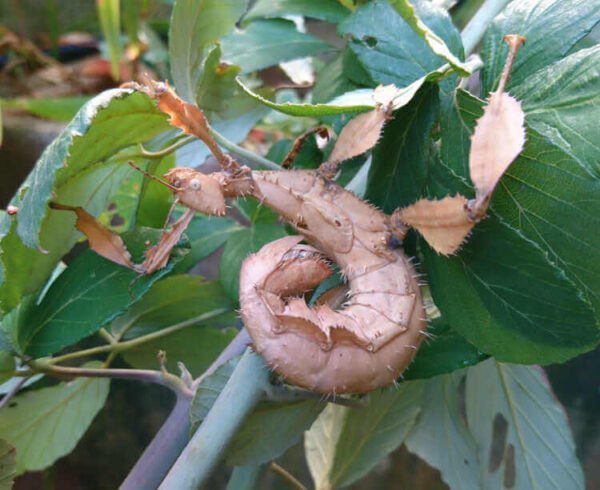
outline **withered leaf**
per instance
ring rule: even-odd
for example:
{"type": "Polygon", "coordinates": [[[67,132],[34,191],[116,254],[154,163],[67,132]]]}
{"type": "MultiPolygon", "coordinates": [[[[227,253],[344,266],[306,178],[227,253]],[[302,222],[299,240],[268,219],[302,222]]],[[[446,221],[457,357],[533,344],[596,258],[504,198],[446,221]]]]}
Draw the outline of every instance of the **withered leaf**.
{"type": "Polygon", "coordinates": [[[342,162],[356,156],[361,154],[375,146],[380,136],[384,124],[388,117],[387,108],[379,106],[373,110],[359,115],[353,119],[345,126],[341,132],[333,150],[329,158],[329,162],[334,163],[342,162]]]}
{"type": "Polygon", "coordinates": [[[431,247],[439,253],[446,255],[456,252],[466,236],[468,235],[475,223],[468,218],[467,199],[458,193],[454,198],[449,196],[441,200],[431,200],[423,199],[398,211],[400,221],[413,227],[421,233],[431,247]]]}
{"type": "Polygon", "coordinates": [[[195,213],[194,209],[187,209],[170,230],[163,233],[157,245],[149,248],[146,252],[145,260],[141,266],[144,274],[150,274],[166,266],[172,250],[180,239],[182,234],[187,228],[195,213]]]}
{"type": "Polygon", "coordinates": [[[220,162],[224,159],[224,155],[220,148],[211,135],[205,118],[202,110],[195,106],[186,102],[176,95],[172,88],[165,82],[159,82],[146,78],[144,81],[145,85],[131,84],[134,88],[145,93],[151,97],[156,98],[158,102],[157,106],[159,110],[170,116],[169,123],[173,126],[181,129],[186,133],[195,136],[203,141],[209,148],[217,160],[220,162]]]}
{"type": "Polygon", "coordinates": [[[90,248],[103,257],[137,272],[142,274],[143,270],[138,264],[133,263],[132,259],[120,236],[114,233],[109,230],[81,207],[75,207],[52,202],[49,204],[52,209],[74,211],[77,216],[76,226],[78,230],[85,234],[88,239],[90,248]]]}
{"type": "Polygon", "coordinates": [[[488,199],[499,180],[509,166],[522,150],[525,142],[524,114],[519,101],[505,93],[493,92],[490,97],[489,104],[485,107],[483,116],[479,119],[472,137],[469,159],[470,177],[476,189],[476,201],[483,201],[488,199]]]}

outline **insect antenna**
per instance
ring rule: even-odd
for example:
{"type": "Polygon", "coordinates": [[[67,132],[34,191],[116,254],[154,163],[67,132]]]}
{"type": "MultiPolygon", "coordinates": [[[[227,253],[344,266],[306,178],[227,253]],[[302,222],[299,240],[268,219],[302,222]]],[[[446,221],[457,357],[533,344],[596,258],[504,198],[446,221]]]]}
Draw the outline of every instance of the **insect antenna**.
{"type": "Polygon", "coordinates": [[[173,186],[167,182],[153,175],[142,169],[138,166],[131,160],[130,161],[129,159],[128,164],[143,174],[147,177],[160,183],[166,186],[173,191],[179,191],[180,189],[176,187],[173,186]]]}

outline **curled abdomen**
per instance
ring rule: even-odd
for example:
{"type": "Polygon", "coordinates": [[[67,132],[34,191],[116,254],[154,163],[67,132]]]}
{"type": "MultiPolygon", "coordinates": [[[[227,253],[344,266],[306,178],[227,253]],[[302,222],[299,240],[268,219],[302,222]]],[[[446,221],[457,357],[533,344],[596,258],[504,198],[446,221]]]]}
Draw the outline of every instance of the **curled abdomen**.
{"type": "Polygon", "coordinates": [[[426,326],[420,292],[411,264],[401,251],[390,251],[387,257],[373,257],[372,261],[355,270],[349,271],[347,301],[340,309],[335,309],[326,304],[308,307],[302,294],[315,286],[330,274],[329,266],[319,251],[309,246],[298,244],[304,237],[288,236],[267,245],[244,261],[240,277],[240,299],[242,318],[252,338],[255,349],[268,364],[291,383],[325,394],[366,392],[393,382],[411,361],[422,340],[426,326]]]}

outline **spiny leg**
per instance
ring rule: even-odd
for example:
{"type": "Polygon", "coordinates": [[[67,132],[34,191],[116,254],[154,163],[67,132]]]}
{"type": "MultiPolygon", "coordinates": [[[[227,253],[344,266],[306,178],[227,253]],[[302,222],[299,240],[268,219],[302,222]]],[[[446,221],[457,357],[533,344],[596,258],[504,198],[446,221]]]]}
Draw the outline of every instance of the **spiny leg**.
{"type": "Polygon", "coordinates": [[[309,136],[316,133],[323,138],[329,138],[329,134],[328,129],[324,126],[317,126],[319,127],[312,128],[308,130],[296,139],[290,151],[281,164],[281,167],[287,169],[291,168],[299,152],[309,136]]]}

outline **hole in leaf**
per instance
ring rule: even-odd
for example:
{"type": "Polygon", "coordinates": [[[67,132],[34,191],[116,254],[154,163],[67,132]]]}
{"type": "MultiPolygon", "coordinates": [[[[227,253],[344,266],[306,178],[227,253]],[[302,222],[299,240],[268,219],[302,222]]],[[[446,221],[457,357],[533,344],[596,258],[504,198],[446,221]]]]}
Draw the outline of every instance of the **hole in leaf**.
{"type": "Polygon", "coordinates": [[[115,211],[117,208],[116,204],[113,202],[112,202],[107,206],[106,210],[109,212],[115,211]]]}
{"type": "Polygon", "coordinates": [[[500,413],[496,413],[493,421],[492,434],[492,439],[491,443],[488,470],[491,474],[498,470],[503,460],[508,430],[508,423],[504,416],[500,413]]]}
{"type": "Polygon", "coordinates": [[[369,36],[363,36],[362,40],[368,47],[372,49],[376,47],[378,42],[378,41],[375,37],[369,36]]]}
{"type": "Polygon", "coordinates": [[[114,227],[122,226],[125,222],[124,218],[118,214],[115,214],[111,217],[110,224],[113,228],[114,227]]]}
{"type": "Polygon", "coordinates": [[[503,482],[505,488],[512,488],[515,486],[516,478],[515,452],[514,445],[509,444],[506,450],[505,459],[505,466],[503,482]]]}

